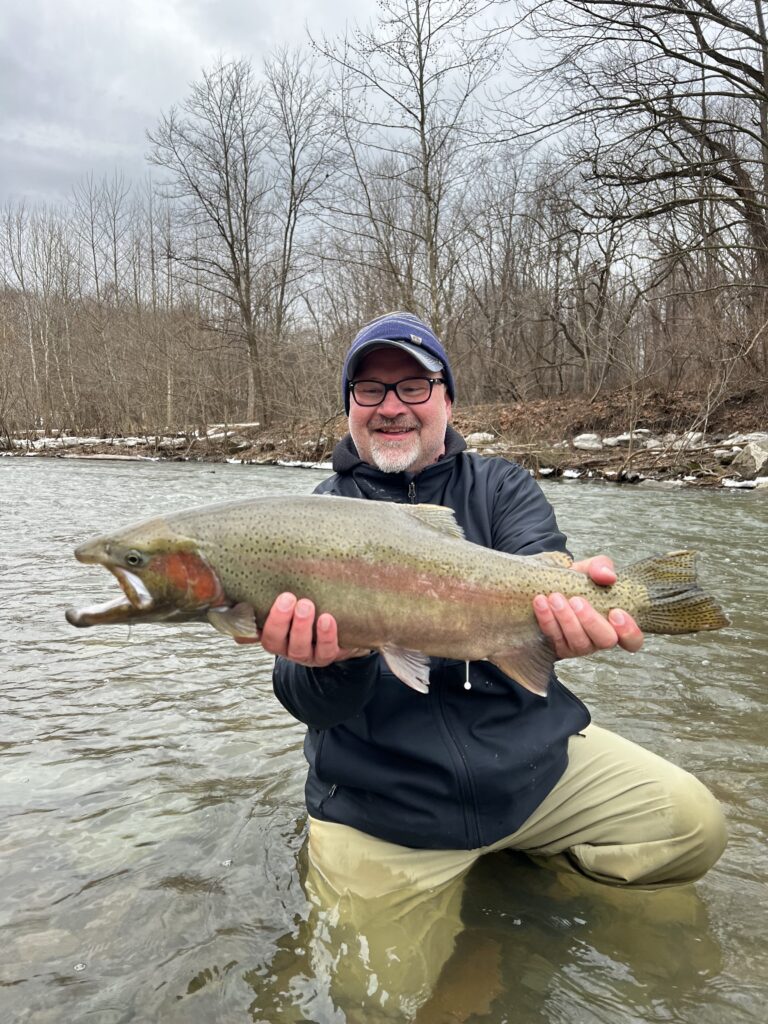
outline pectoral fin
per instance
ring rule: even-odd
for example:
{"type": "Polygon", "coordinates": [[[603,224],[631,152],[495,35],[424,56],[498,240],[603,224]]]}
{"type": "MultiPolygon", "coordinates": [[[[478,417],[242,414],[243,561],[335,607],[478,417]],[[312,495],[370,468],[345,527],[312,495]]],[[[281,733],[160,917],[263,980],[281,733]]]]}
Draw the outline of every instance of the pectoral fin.
{"type": "Polygon", "coordinates": [[[429,673],[430,669],[429,658],[421,652],[392,647],[383,647],[380,652],[392,673],[408,686],[422,693],[429,693],[429,673]]]}
{"type": "Polygon", "coordinates": [[[549,681],[555,660],[555,653],[550,641],[541,634],[526,643],[491,655],[486,659],[529,691],[543,697],[547,695],[549,681]]]}
{"type": "Polygon", "coordinates": [[[249,605],[244,603],[240,603],[231,607],[222,607],[209,609],[207,613],[208,620],[215,629],[224,634],[237,638],[259,639],[260,634],[255,621],[253,608],[249,605]]]}

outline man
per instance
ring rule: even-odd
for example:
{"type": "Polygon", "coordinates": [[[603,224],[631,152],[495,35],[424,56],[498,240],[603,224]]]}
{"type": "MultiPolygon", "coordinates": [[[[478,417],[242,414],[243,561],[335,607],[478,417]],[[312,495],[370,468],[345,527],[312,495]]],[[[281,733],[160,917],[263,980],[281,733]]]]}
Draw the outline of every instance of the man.
{"type": "MultiPolygon", "coordinates": [[[[360,915],[402,919],[403,907],[419,907],[413,921],[422,928],[426,894],[444,893],[485,852],[518,849],[549,865],[613,885],[652,888],[688,882],[700,877],[718,858],[726,843],[722,814],[709,792],[689,774],[635,745],[593,725],[587,710],[554,676],[546,699],[528,692],[488,662],[470,664],[471,690],[466,690],[464,663],[432,658],[429,695],[416,694],[395,678],[375,652],[341,649],[334,618],[299,595],[283,594],[276,602],[261,632],[262,645],[277,656],[273,684],[279,701],[308,728],[304,749],[310,767],[305,791],[310,818],[309,858],[325,903],[346,899],[347,911],[361,929],[360,915]]],[[[393,312],[366,325],[354,339],[343,367],[342,386],[350,433],[334,450],[334,475],[318,487],[318,492],[375,500],[434,503],[451,507],[468,540],[522,556],[566,548],[552,509],[529,474],[513,463],[467,453],[464,441],[450,425],[456,386],[447,353],[428,326],[413,315],[393,312]]],[[[632,617],[618,610],[601,617],[585,599],[553,594],[536,596],[533,612],[560,659],[618,646],[636,652],[644,639],[632,617]]],[[[616,579],[609,558],[598,556],[573,565],[600,585],[616,579]]],[[[390,934],[379,941],[382,950],[393,949],[390,934]]],[[[392,967],[382,954],[378,972],[392,967]]]]}

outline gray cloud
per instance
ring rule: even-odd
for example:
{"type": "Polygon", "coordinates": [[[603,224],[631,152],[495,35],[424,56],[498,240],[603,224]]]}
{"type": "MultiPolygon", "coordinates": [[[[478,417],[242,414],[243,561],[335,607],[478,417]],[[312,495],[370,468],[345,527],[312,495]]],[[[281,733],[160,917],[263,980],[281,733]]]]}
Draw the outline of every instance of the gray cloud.
{"type": "Polygon", "coordinates": [[[147,174],[145,130],[154,126],[161,112],[183,99],[203,68],[211,66],[218,57],[248,57],[257,61],[278,46],[303,42],[305,22],[318,32],[342,30],[346,18],[365,16],[374,10],[374,0],[255,0],[13,0],[5,0],[0,7],[0,204],[10,200],[56,199],[70,194],[74,184],[91,172],[98,178],[118,170],[133,179],[147,174]]]}

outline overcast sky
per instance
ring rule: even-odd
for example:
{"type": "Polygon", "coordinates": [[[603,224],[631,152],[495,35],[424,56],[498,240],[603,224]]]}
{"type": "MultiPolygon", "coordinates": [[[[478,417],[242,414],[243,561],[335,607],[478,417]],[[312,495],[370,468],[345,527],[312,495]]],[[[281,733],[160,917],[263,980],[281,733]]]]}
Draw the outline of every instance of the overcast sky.
{"type": "Polygon", "coordinates": [[[0,0],[0,207],[10,200],[54,200],[71,195],[72,186],[91,172],[98,178],[119,168],[132,181],[147,175],[145,130],[154,127],[161,112],[185,98],[191,83],[220,57],[252,57],[255,63],[279,45],[302,43],[307,23],[315,34],[342,31],[347,20],[368,20],[375,13],[375,0],[0,0]]]}

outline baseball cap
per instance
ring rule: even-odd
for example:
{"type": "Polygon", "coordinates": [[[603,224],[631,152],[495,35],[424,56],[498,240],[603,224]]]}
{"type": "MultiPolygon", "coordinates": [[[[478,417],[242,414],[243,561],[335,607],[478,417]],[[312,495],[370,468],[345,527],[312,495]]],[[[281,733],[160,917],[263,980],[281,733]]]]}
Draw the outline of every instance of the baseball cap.
{"type": "Polygon", "coordinates": [[[415,359],[427,370],[432,373],[442,371],[449,397],[455,399],[455,384],[446,351],[429,326],[413,314],[398,311],[385,314],[364,326],[355,337],[346,356],[342,373],[342,389],[345,411],[349,413],[350,404],[349,381],[353,380],[358,366],[362,358],[373,350],[383,347],[399,348],[415,359]]]}

